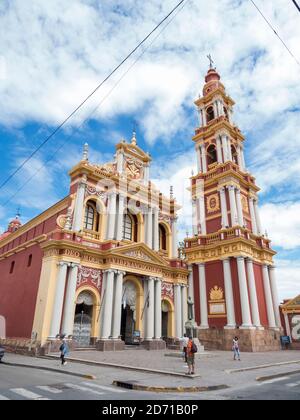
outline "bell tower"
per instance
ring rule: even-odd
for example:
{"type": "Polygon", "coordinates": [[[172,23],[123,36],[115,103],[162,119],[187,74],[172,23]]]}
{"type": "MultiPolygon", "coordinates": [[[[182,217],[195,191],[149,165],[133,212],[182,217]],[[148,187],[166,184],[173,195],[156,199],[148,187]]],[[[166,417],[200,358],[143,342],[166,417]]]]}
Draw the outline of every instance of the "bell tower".
{"type": "Polygon", "coordinates": [[[191,194],[193,210],[193,236],[185,239],[185,251],[190,270],[189,285],[189,295],[195,303],[195,313],[201,342],[213,348],[222,337],[225,349],[230,349],[232,336],[241,334],[245,349],[254,351],[260,348],[261,343],[268,342],[271,350],[280,346],[274,338],[274,332],[281,328],[280,322],[278,300],[274,271],[273,257],[275,253],[271,248],[269,239],[263,234],[258,205],[258,188],[253,177],[246,168],[244,153],[244,137],[233,121],[233,108],[235,103],[227,93],[219,75],[209,55],[210,67],[206,75],[202,96],[195,101],[199,117],[199,124],[195,131],[194,139],[197,161],[197,174],[191,177],[191,194]]]}

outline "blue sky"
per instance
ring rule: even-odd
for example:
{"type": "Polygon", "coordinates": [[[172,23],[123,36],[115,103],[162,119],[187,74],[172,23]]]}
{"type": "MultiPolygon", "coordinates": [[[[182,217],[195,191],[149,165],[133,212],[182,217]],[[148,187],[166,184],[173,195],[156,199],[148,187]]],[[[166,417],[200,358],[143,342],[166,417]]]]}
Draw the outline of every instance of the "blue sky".
{"type": "MultiPolygon", "coordinates": [[[[261,188],[260,201],[262,222],[277,251],[278,281],[281,299],[300,294],[299,282],[300,258],[300,157],[299,153],[300,89],[299,67],[263,20],[249,0],[189,0],[186,5],[156,39],[152,38],[147,44],[143,56],[135,63],[141,52],[137,53],[93,98],[52,141],[47,144],[0,193],[0,231],[4,230],[20,205],[23,221],[27,221],[63,197],[68,193],[68,171],[80,158],[82,146],[87,141],[90,145],[90,160],[96,163],[103,163],[112,159],[115,144],[122,138],[130,140],[134,121],[137,125],[138,145],[153,156],[152,178],[166,195],[172,183],[177,199],[185,208],[180,220],[180,236],[190,229],[190,205],[187,190],[189,176],[197,164],[191,139],[198,121],[193,103],[201,91],[208,66],[207,53],[212,55],[228,92],[236,102],[234,120],[246,136],[246,162],[261,188]],[[19,191],[25,181],[38,171],[38,175],[19,191]],[[5,202],[15,194],[14,198],[4,207],[5,202]],[[100,107],[91,115],[91,111],[101,103],[100,107]]],[[[0,181],[4,180],[46,137],[144,36],[173,8],[177,1],[167,0],[161,4],[159,0],[140,1],[53,0],[47,3],[41,0],[33,0],[29,3],[21,0],[9,0],[0,3],[0,26],[2,33],[0,40],[0,158],[1,166],[0,181]]],[[[300,61],[300,16],[291,1],[283,5],[282,0],[256,0],[257,4],[296,56],[300,61]]]]}

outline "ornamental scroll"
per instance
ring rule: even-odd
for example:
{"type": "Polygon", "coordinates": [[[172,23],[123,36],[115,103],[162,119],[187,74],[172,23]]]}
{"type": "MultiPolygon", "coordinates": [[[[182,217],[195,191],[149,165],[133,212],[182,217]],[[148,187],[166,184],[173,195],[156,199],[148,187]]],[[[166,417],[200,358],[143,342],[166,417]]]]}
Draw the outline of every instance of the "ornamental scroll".
{"type": "Polygon", "coordinates": [[[162,298],[167,297],[169,297],[173,302],[174,300],[174,288],[172,283],[164,282],[162,282],[162,289],[161,287],[162,294],[162,298]]]}
{"type": "Polygon", "coordinates": [[[99,293],[101,291],[103,275],[102,274],[102,270],[95,269],[81,266],[79,268],[77,280],[77,288],[81,287],[84,284],[89,284],[95,287],[99,290],[99,293]]]}

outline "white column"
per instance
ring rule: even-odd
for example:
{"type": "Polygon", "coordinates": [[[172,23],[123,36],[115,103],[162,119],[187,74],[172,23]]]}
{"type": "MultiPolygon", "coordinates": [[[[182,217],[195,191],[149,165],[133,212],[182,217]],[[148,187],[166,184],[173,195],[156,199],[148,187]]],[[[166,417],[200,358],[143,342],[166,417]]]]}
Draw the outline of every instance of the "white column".
{"type": "Polygon", "coordinates": [[[229,137],[227,137],[227,142],[228,152],[228,156],[230,161],[233,161],[233,159],[231,147],[231,141],[229,137]]]}
{"type": "Polygon", "coordinates": [[[147,222],[147,233],[146,238],[148,247],[152,249],[153,247],[153,217],[152,208],[150,207],[148,207],[147,222]]]}
{"type": "Polygon", "coordinates": [[[192,225],[193,231],[193,235],[197,235],[198,233],[198,224],[197,207],[197,201],[194,197],[192,200],[192,219],[193,227],[192,225]]]}
{"type": "Polygon", "coordinates": [[[205,108],[202,108],[202,114],[203,126],[206,126],[207,125],[206,112],[205,108]]]}
{"type": "Polygon", "coordinates": [[[232,280],[230,264],[230,259],[228,258],[223,260],[224,281],[225,291],[226,306],[227,314],[227,324],[225,328],[228,329],[232,329],[236,328],[235,309],[233,294],[232,280]]]}
{"type": "Polygon", "coordinates": [[[117,156],[117,172],[119,173],[123,173],[123,166],[124,158],[123,151],[118,151],[117,156]]]}
{"type": "Polygon", "coordinates": [[[201,235],[206,235],[207,232],[206,227],[205,207],[205,205],[204,192],[200,193],[200,197],[198,198],[199,212],[200,213],[199,215],[201,230],[201,235]]]}
{"type": "Polygon", "coordinates": [[[268,319],[269,327],[272,328],[276,328],[276,323],[275,319],[273,303],[271,289],[270,285],[270,281],[268,267],[267,265],[263,265],[262,268],[263,272],[263,276],[264,288],[266,302],[268,319]]]}
{"type": "Polygon", "coordinates": [[[217,159],[218,163],[223,163],[222,154],[222,150],[220,137],[218,135],[216,140],[217,152],[217,159]]]}
{"type": "Polygon", "coordinates": [[[152,340],[154,336],[154,301],[155,297],[154,292],[154,278],[149,276],[148,281],[148,286],[147,291],[148,289],[149,302],[148,306],[146,308],[147,313],[146,320],[146,335],[145,340],[152,340]]]}
{"type": "Polygon", "coordinates": [[[203,120],[202,109],[198,107],[197,111],[198,115],[198,119],[199,127],[203,127],[204,125],[203,120]]]}
{"type": "Polygon", "coordinates": [[[114,283],[115,271],[110,269],[106,271],[105,270],[104,285],[105,289],[104,294],[105,292],[104,300],[102,318],[101,339],[108,340],[112,333],[112,317],[113,309],[112,305],[113,301],[113,295],[114,283]]]}
{"type": "Polygon", "coordinates": [[[119,339],[120,335],[121,325],[122,301],[123,285],[123,278],[126,273],[121,271],[118,271],[116,276],[115,283],[115,292],[113,310],[112,335],[113,339],[119,339]]]}
{"type": "Polygon", "coordinates": [[[263,231],[262,230],[261,222],[259,212],[257,200],[254,200],[254,204],[253,202],[254,208],[255,218],[256,222],[257,230],[258,235],[262,235],[263,231]]]}
{"type": "Polygon", "coordinates": [[[110,192],[108,200],[108,206],[107,231],[107,239],[115,239],[115,234],[116,216],[116,192],[110,192]]]}
{"type": "Polygon", "coordinates": [[[279,307],[279,303],[278,292],[277,288],[275,272],[276,270],[275,266],[269,266],[269,274],[271,290],[272,297],[274,310],[276,323],[277,327],[281,328],[282,327],[281,322],[279,307]]]}
{"type": "Polygon", "coordinates": [[[229,159],[228,152],[227,141],[227,137],[226,135],[222,135],[221,137],[222,141],[223,157],[223,161],[224,163],[228,161],[229,159]]]}
{"type": "Polygon", "coordinates": [[[256,221],[254,206],[254,200],[251,196],[250,198],[249,201],[249,206],[251,218],[252,230],[253,234],[257,235],[258,233],[256,221]]]}
{"type": "Polygon", "coordinates": [[[246,167],[244,155],[244,151],[242,147],[241,148],[241,155],[243,170],[246,171],[246,167]]]}
{"type": "Polygon", "coordinates": [[[172,233],[172,258],[178,258],[178,252],[177,235],[177,218],[174,217],[172,220],[172,227],[171,225],[172,233]]]}
{"type": "Polygon", "coordinates": [[[183,285],[181,288],[181,292],[182,304],[181,302],[182,310],[182,329],[183,335],[186,331],[185,326],[188,320],[188,315],[187,296],[187,286],[183,285]]]}
{"type": "Polygon", "coordinates": [[[183,334],[182,333],[182,309],[181,290],[181,285],[179,284],[175,284],[174,287],[174,295],[175,315],[175,334],[177,338],[181,338],[183,334]]]}
{"type": "Polygon", "coordinates": [[[235,187],[231,185],[227,187],[229,191],[230,206],[231,220],[231,226],[235,226],[238,222],[237,215],[237,210],[235,194],[235,187]]]}
{"type": "Polygon", "coordinates": [[[219,100],[219,115],[222,116],[224,115],[224,111],[223,104],[222,100],[219,100]]]}
{"type": "Polygon", "coordinates": [[[242,320],[243,324],[241,328],[247,329],[253,327],[251,317],[248,290],[246,274],[245,267],[244,257],[237,257],[238,274],[240,293],[240,298],[242,314],[242,320]]]}
{"type": "Polygon", "coordinates": [[[62,327],[62,333],[68,336],[73,335],[74,320],[76,303],[75,299],[78,274],[78,264],[71,264],[69,272],[66,292],[64,306],[64,311],[62,327]]]}
{"type": "Polygon", "coordinates": [[[217,118],[218,118],[218,109],[217,102],[216,100],[213,104],[214,113],[214,117],[217,118]]]}
{"type": "Polygon", "coordinates": [[[119,202],[117,218],[117,231],[116,238],[119,242],[120,241],[123,239],[123,232],[124,214],[124,207],[125,197],[121,194],[118,195],[119,199],[119,202]]]}
{"type": "Polygon", "coordinates": [[[196,146],[197,162],[197,167],[198,173],[202,173],[202,162],[201,153],[201,149],[197,144],[196,146]]]}
{"type": "Polygon", "coordinates": [[[239,188],[237,188],[236,191],[236,195],[237,213],[238,223],[242,228],[244,225],[243,209],[242,206],[241,193],[239,188]]]}
{"type": "Polygon", "coordinates": [[[251,306],[251,311],[252,315],[253,325],[260,329],[262,329],[260,318],[258,302],[257,297],[257,293],[253,265],[253,261],[249,258],[247,259],[246,259],[248,278],[249,289],[251,306]]]}
{"type": "Polygon", "coordinates": [[[200,313],[201,319],[200,328],[203,329],[207,329],[209,328],[208,323],[208,314],[207,295],[206,282],[205,265],[204,263],[200,263],[199,265],[198,263],[199,275],[199,284],[200,306],[200,313]]]}
{"type": "Polygon", "coordinates": [[[194,291],[193,274],[193,267],[194,266],[190,265],[188,267],[189,274],[188,275],[188,295],[194,303],[194,291]]]}
{"type": "Polygon", "coordinates": [[[154,213],[154,217],[153,234],[153,238],[154,242],[153,247],[155,251],[159,251],[159,209],[158,207],[154,207],[153,211],[154,213]]]}
{"type": "Polygon", "coordinates": [[[144,167],[144,184],[147,185],[149,181],[150,175],[150,166],[148,162],[144,167]]]}
{"type": "Polygon", "coordinates": [[[161,285],[162,283],[160,278],[157,278],[155,282],[155,316],[154,335],[155,339],[161,339],[162,333],[162,316],[161,295],[161,285]]]}
{"type": "Polygon", "coordinates": [[[82,179],[80,181],[78,187],[75,204],[74,211],[73,226],[73,230],[77,232],[78,232],[82,229],[83,221],[84,201],[85,197],[86,181],[86,175],[84,175],[82,179]]]}
{"type": "Polygon", "coordinates": [[[241,171],[244,171],[243,163],[241,153],[241,148],[238,144],[237,149],[237,151],[238,165],[241,171]]]}
{"type": "Polygon", "coordinates": [[[227,208],[226,193],[225,187],[221,187],[219,191],[220,191],[221,210],[222,216],[222,228],[224,229],[228,227],[229,227],[228,214],[227,208]]]}
{"type": "Polygon", "coordinates": [[[290,325],[288,317],[288,314],[286,313],[284,313],[284,317],[286,332],[287,336],[289,336],[292,341],[291,328],[290,330],[290,325]]]}
{"type": "Polygon", "coordinates": [[[206,152],[205,146],[203,143],[201,146],[202,165],[203,174],[204,173],[208,172],[207,171],[207,167],[206,152]]]}
{"type": "Polygon", "coordinates": [[[60,332],[60,328],[62,315],[64,296],[68,263],[64,262],[60,262],[58,265],[58,270],[56,288],[53,307],[52,312],[52,318],[50,330],[50,338],[55,338],[60,332]]]}

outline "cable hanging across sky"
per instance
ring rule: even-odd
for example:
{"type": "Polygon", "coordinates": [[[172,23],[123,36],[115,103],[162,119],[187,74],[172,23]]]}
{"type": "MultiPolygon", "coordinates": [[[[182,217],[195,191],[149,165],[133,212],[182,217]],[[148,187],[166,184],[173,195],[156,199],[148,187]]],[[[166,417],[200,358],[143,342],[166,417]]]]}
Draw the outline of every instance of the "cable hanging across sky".
{"type": "Polygon", "coordinates": [[[48,143],[66,124],[83,106],[117,71],[146,41],[150,38],[152,34],[156,32],[159,27],[187,0],[181,0],[153,29],[116,67],[109,74],[90,94],[74,109],[72,113],[68,115],[65,119],[38,147],[17,167],[0,185],[0,191],[31,159],[32,159],[44,145],[48,143]]]}

